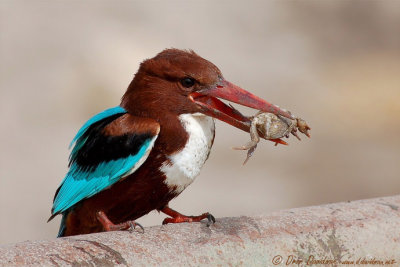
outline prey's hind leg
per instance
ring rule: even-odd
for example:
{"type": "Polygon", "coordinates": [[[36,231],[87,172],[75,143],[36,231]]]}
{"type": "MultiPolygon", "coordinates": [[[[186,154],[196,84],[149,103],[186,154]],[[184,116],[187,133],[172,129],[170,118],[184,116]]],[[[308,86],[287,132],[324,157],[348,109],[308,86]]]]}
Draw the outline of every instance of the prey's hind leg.
{"type": "Polygon", "coordinates": [[[246,164],[246,163],[253,154],[256,148],[258,143],[259,143],[260,139],[257,128],[257,124],[253,122],[252,123],[250,129],[250,131],[251,141],[246,144],[246,145],[239,147],[233,147],[233,149],[238,150],[248,150],[247,156],[245,161],[244,161],[243,165],[246,164]]]}

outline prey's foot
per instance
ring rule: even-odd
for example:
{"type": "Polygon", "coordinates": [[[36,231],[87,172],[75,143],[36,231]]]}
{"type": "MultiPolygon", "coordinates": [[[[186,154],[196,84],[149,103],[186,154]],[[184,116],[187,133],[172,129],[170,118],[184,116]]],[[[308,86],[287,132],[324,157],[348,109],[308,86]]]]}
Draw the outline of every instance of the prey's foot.
{"type": "Polygon", "coordinates": [[[253,140],[249,142],[245,145],[238,147],[234,147],[231,149],[238,150],[252,150],[254,151],[257,146],[258,142],[258,141],[253,140]]]}
{"type": "Polygon", "coordinates": [[[98,220],[102,225],[105,231],[111,231],[128,230],[131,232],[138,226],[142,231],[144,234],[144,228],[138,223],[134,221],[128,221],[118,224],[116,224],[112,223],[103,211],[98,211],[100,212],[97,212],[96,216],[98,220]]]}
{"type": "Polygon", "coordinates": [[[257,147],[258,142],[254,141],[252,141],[247,144],[241,147],[233,147],[233,149],[238,150],[248,150],[246,159],[243,163],[243,165],[245,165],[249,159],[253,154],[257,147]]]}
{"type": "Polygon", "coordinates": [[[187,216],[180,213],[166,206],[161,211],[166,214],[172,217],[173,218],[165,218],[162,223],[164,225],[169,223],[173,223],[194,222],[199,222],[204,219],[208,219],[207,226],[208,227],[216,222],[215,217],[209,213],[208,212],[203,214],[199,216],[187,216]]]}
{"type": "Polygon", "coordinates": [[[243,163],[243,165],[245,165],[249,159],[253,154],[257,147],[257,144],[255,145],[249,149],[247,155],[246,159],[243,163]]]}

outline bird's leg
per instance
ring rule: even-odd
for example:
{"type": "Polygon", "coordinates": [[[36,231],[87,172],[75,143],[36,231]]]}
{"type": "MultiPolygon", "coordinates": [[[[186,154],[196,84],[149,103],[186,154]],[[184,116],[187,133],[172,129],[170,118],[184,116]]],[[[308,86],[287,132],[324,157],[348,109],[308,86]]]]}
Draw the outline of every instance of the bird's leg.
{"type": "Polygon", "coordinates": [[[133,231],[136,227],[137,226],[141,228],[144,233],[144,228],[138,223],[132,220],[133,221],[127,221],[119,224],[115,224],[110,221],[110,220],[103,211],[100,211],[96,213],[96,216],[98,220],[102,225],[105,231],[113,231],[126,230],[133,231]]]}
{"type": "Polygon", "coordinates": [[[172,223],[193,222],[199,222],[204,219],[208,219],[207,226],[209,226],[214,223],[215,223],[215,219],[214,216],[207,212],[199,216],[187,216],[180,213],[172,209],[168,207],[168,205],[163,208],[160,211],[173,218],[165,218],[162,223],[163,225],[165,224],[172,223]]]}

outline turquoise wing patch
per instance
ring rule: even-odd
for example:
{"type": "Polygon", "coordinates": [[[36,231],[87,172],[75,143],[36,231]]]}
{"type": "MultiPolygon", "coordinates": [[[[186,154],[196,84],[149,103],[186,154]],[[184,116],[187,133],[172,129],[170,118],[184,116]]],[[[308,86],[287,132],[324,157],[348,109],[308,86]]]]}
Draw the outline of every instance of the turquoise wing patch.
{"type": "Polygon", "coordinates": [[[60,189],[54,201],[52,214],[62,213],[80,201],[84,199],[92,196],[109,187],[126,175],[126,174],[133,173],[145,160],[152,147],[157,136],[155,136],[144,143],[137,154],[122,159],[114,160],[107,162],[103,162],[96,167],[93,171],[82,171],[76,163],[72,164],[69,171],[61,184],[60,189]]]}
{"type": "Polygon", "coordinates": [[[120,116],[125,114],[126,110],[118,106],[106,110],[94,116],[82,126],[72,141],[71,145],[74,145],[70,157],[70,168],[56,193],[53,204],[51,219],[56,215],[64,212],[82,200],[90,197],[108,188],[121,179],[137,170],[147,158],[151,150],[158,135],[151,134],[146,132],[142,133],[129,133],[118,136],[107,136],[102,133],[103,128],[120,116]]]}

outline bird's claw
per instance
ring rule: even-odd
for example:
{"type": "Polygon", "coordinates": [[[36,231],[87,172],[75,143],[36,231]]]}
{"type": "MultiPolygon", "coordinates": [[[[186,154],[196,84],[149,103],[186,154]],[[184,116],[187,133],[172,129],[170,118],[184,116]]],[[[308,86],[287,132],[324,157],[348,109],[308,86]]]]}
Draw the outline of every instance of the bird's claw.
{"type": "Polygon", "coordinates": [[[208,213],[207,214],[207,221],[208,219],[206,226],[209,227],[214,224],[215,224],[216,220],[214,216],[212,214],[208,213]]]}
{"type": "Polygon", "coordinates": [[[144,230],[143,226],[138,223],[134,221],[127,221],[122,223],[116,224],[112,223],[105,213],[104,211],[100,211],[96,213],[96,216],[98,220],[102,225],[105,231],[111,231],[128,230],[131,234],[138,225],[141,229],[144,234],[144,230]]]}
{"type": "Polygon", "coordinates": [[[165,225],[169,223],[179,223],[188,222],[190,223],[195,222],[199,222],[204,219],[207,219],[207,223],[206,226],[208,227],[215,223],[216,221],[215,217],[211,214],[208,212],[198,216],[186,216],[181,214],[175,217],[170,218],[168,217],[163,220],[162,225],[165,225]]]}
{"type": "Polygon", "coordinates": [[[130,221],[128,222],[129,226],[128,230],[131,234],[136,228],[137,225],[140,229],[141,228],[142,231],[140,232],[144,233],[145,232],[144,227],[140,224],[134,221],[130,221]]]}

